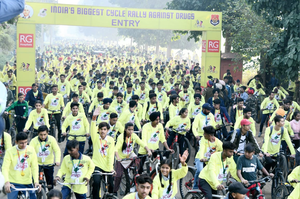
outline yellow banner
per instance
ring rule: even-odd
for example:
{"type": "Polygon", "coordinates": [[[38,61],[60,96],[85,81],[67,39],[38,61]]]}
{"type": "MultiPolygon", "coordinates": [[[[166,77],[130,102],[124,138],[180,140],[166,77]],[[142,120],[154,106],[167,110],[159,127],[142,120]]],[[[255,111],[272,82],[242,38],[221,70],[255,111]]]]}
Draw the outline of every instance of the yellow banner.
{"type": "Polygon", "coordinates": [[[221,31],[222,23],[222,12],[183,11],[181,10],[162,10],[140,9],[127,8],[107,7],[98,7],[75,5],[53,4],[39,3],[27,2],[23,13],[20,14],[20,18],[18,23],[35,24],[46,24],[69,25],[81,26],[100,27],[120,28],[143,29],[153,29],[176,30],[202,31],[217,30],[221,31]]]}

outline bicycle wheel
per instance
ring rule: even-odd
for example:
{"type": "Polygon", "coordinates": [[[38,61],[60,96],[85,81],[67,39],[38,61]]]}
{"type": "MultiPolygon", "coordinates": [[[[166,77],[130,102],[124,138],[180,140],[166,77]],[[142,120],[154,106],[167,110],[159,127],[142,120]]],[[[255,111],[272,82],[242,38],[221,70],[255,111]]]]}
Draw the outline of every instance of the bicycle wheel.
{"type": "Polygon", "coordinates": [[[16,131],[12,126],[9,131],[9,133],[11,136],[11,141],[12,145],[15,145],[16,135],[16,131]]]}
{"type": "Polygon", "coordinates": [[[37,199],[47,199],[46,193],[44,189],[42,188],[40,192],[37,192],[36,196],[37,194],[37,199]]]}
{"type": "Polygon", "coordinates": [[[288,174],[288,167],[286,158],[283,154],[282,156],[281,154],[280,159],[281,164],[280,162],[280,168],[282,172],[283,177],[285,180],[288,174]]]}
{"type": "Polygon", "coordinates": [[[118,199],[118,197],[110,194],[108,194],[106,195],[100,198],[107,199],[118,199]]]}
{"type": "Polygon", "coordinates": [[[55,126],[56,128],[55,123],[52,123],[50,127],[50,135],[54,137],[55,138],[56,137],[55,134],[56,134],[55,131],[56,130],[55,126]]]}
{"type": "Polygon", "coordinates": [[[93,199],[93,193],[92,195],[93,185],[93,177],[91,177],[89,182],[88,185],[87,194],[87,198],[93,199]]]}
{"type": "Polygon", "coordinates": [[[172,164],[173,169],[177,169],[178,168],[179,160],[179,154],[180,150],[179,152],[179,147],[178,143],[175,143],[173,147],[174,153],[175,154],[172,154],[171,158],[172,158],[173,166],[172,164]]]}
{"type": "Polygon", "coordinates": [[[204,195],[201,194],[201,192],[190,192],[186,194],[184,198],[185,199],[204,199],[205,198],[204,195]]]}
{"type": "Polygon", "coordinates": [[[189,155],[188,156],[186,162],[187,164],[189,162],[191,155],[191,148],[192,148],[190,143],[188,139],[185,137],[184,140],[183,148],[188,150],[189,155]]]}
{"type": "Polygon", "coordinates": [[[193,189],[194,179],[195,174],[196,170],[194,168],[190,167],[189,166],[187,175],[183,178],[181,178],[179,183],[180,187],[180,190],[181,198],[185,198],[184,197],[188,192],[189,191],[193,189]]]}
{"type": "MultiPolygon", "coordinates": [[[[131,184],[128,184],[126,181],[125,171],[122,176],[121,182],[119,190],[119,192],[121,196],[125,196],[127,194],[126,192],[126,188],[130,188],[129,189],[131,188],[131,184]]],[[[129,168],[128,171],[129,182],[133,182],[133,178],[134,174],[132,169],[129,168]]]]}
{"type": "Polygon", "coordinates": [[[285,182],[282,176],[277,176],[279,177],[273,178],[271,190],[271,194],[272,198],[276,198],[275,192],[276,192],[277,187],[282,186],[280,185],[284,185],[285,182]]]}
{"type": "Polygon", "coordinates": [[[277,187],[275,191],[274,196],[271,198],[278,199],[286,199],[289,194],[289,192],[285,185],[281,185],[277,187]]]}

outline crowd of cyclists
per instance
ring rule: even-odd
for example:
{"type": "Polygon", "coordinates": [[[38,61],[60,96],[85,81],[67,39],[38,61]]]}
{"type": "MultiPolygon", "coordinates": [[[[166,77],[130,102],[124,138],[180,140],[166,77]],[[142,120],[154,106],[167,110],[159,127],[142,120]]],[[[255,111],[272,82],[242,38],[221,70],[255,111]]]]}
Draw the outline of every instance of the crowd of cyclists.
{"type": "MultiPolygon", "coordinates": [[[[73,193],[77,199],[86,198],[115,198],[119,195],[127,199],[136,198],[173,199],[179,195],[178,183],[182,181],[186,190],[181,197],[216,199],[222,190],[225,198],[243,199],[247,196],[260,199],[265,198],[262,189],[266,182],[272,180],[272,198],[300,199],[300,169],[299,164],[300,142],[300,106],[293,99],[293,90],[286,91],[279,83],[273,88],[267,89],[262,85],[260,75],[255,76],[246,86],[234,79],[228,70],[220,79],[210,77],[205,86],[201,84],[201,68],[198,63],[189,60],[173,59],[165,62],[163,55],[155,56],[135,48],[107,46],[105,53],[93,53],[95,46],[66,43],[48,47],[41,57],[45,60],[36,66],[36,80],[33,80],[32,88],[25,96],[21,93],[7,99],[7,106],[0,123],[5,128],[0,129],[1,145],[0,151],[1,167],[5,182],[4,189],[9,199],[17,198],[21,189],[28,189],[29,199],[42,198],[48,192],[48,198],[67,198],[73,193]],[[151,176],[146,164],[150,159],[159,161],[153,168],[155,172],[151,176]],[[288,192],[281,193],[276,189],[280,185],[287,186],[291,184],[288,192]],[[17,135],[11,133],[11,119],[16,121],[17,135]],[[192,179],[185,179],[191,167],[193,171],[192,179]],[[135,191],[130,187],[134,170],[135,191]],[[62,184],[61,192],[54,189],[57,183],[62,184]],[[263,146],[259,145],[256,139],[263,136],[263,146]],[[103,187],[105,183],[108,194],[103,196],[103,187]],[[256,123],[260,123],[259,132],[256,132],[256,123]],[[40,183],[45,175],[45,187],[40,183]],[[280,181],[278,175],[282,175],[284,182],[280,181]],[[55,167],[59,168],[58,173],[54,172],[55,167]],[[124,192],[119,193],[124,185],[124,192]],[[61,147],[66,138],[65,146],[61,147]]],[[[7,63],[0,76],[1,80],[6,87],[8,93],[14,91],[17,82],[15,68],[7,63]]]]}

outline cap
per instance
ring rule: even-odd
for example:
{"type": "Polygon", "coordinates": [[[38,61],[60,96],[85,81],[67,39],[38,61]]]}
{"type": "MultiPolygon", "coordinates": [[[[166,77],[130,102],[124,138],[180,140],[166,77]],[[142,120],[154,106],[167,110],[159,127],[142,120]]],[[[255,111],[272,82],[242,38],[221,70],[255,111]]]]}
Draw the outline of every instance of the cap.
{"type": "Polygon", "coordinates": [[[207,83],[207,87],[212,87],[213,86],[213,82],[209,80],[207,83]]]}
{"type": "Polygon", "coordinates": [[[228,188],[229,192],[232,193],[246,194],[249,190],[242,185],[242,183],[238,182],[233,182],[228,188]]]}
{"type": "Polygon", "coordinates": [[[241,126],[246,125],[250,125],[252,123],[247,119],[242,119],[241,122],[241,126]]]}
{"type": "Polygon", "coordinates": [[[254,90],[251,86],[250,89],[249,87],[247,93],[250,94],[254,95],[252,94],[254,94],[254,90]]]}
{"type": "Polygon", "coordinates": [[[279,108],[276,112],[276,114],[282,116],[282,117],[285,116],[285,111],[283,109],[279,108]]]}
{"type": "Polygon", "coordinates": [[[204,103],[202,107],[203,109],[212,110],[212,106],[208,103],[205,103],[205,105],[204,103]]]}

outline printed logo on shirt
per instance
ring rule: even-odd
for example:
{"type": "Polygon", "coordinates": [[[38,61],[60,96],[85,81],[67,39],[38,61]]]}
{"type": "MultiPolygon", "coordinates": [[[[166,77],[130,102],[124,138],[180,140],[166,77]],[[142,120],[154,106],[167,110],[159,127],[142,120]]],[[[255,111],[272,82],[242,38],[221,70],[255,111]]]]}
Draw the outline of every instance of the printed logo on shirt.
{"type": "Polygon", "coordinates": [[[226,165],[225,168],[225,172],[223,171],[223,167],[221,168],[220,169],[218,177],[218,180],[221,181],[225,182],[226,181],[226,177],[228,172],[228,167],[230,166],[226,165]]]}
{"type": "Polygon", "coordinates": [[[108,144],[106,142],[99,150],[100,154],[104,157],[108,156],[107,155],[108,144]]]}
{"type": "Polygon", "coordinates": [[[122,151],[123,153],[124,154],[129,155],[133,150],[133,141],[132,141],[128,144],[130,145],[127,145],[126,149],[122,151]]]}
{"type": "Polygon", "coordinates": [[[185,129],[187,125],[186,123],[183,123],[179,125],[176,129],[176,131],[181,132],[183,132],[185,129]]]}
{"type": "Polygon", "coordinates": [[[272,103],[274,102],[270,102],[267,106],[267,109],[270,109],[268,110],[273,109],[274,104],[272,103]]]}
{"type": "Polygon", "coordinates": [[[140,100],[144,100],[145,98],[145,92],[143,92],[142,94],[141,92],[140,99],[140,100]]]}
{"type": "Polygon", "coordinates": [[[27,155],[20,155],[20,159],[19,157],[17,164],[14,169],[14,170],[19,171],[26,170],[24,169],[28,168],[28,164],[27,159],[30,157],[27,155]]]}
{"type": "Polygon", "coordinates": [[[79,102],[83,104],[84,104],[84,97],[80,98],[79,97],[79,102]]]}
{"type": "Polygon", "coordinates": [[[81,127],[81,119],[79,118],[75,120],[72,122],[72,130],[76,131],[80,129],[81,127]]]}
{"type": "Polygon", "coordinates": [[[188,94],[184,96],[184,99],[187,104],[189,101],[189,95],[188,94]]]}
{"type": "Polygon", "coordinates": [[[116,110],[119,115],[122,111],[123,106],[121,105],[122,106],[118,106],[117,105],[116,110]]]}
{"type": "Polygon", "coordinates": [[[272,134],[271,137],[271,142],[273,145],[277,145],[279,142],[281,138],[281,133],[276,133],[278,134],[272,134]]]}
{"type": "Polygon", "coordinates": [[[150,108],[149,112],[148,110],[148,115],[150,115],[154,112],[156,112],[157,108],[155,105],[154,107],[150,108]]]}
{"type": "Polygon", "coordinates": [[[45,146],[39,148],[39,153],[37,155],[38,157],[43,158],[47,157],[50,153],[50,151],[48,149],[50,148],[50,144],[46,144],[45,146]]]}
{"type": "Polygon", "coordinates": [[[116,131],[114,128],[113,130],[109,130],[108,135],[114,138],[116,131]]]}
{"type": "Polygon", "coordinates": [[[150,138],[148,142],[149,143],[157,143],[159,139],[159,131],[155,131],[157,132],[152,133],[150,138]]]}
{"type": "Polygon", "coordinates": [[[58,106],[59,100],[59,98],[53,98],[51,104],[51,106],[55,106],[53,107],[58,106]]]}
{"type": "Polygon", "coordinates": [[[82,173],[81,169],[85,166],[81,163],[75,167],[72,167],[71,178],[72,179],[76,179],[81,177],[82,173]]]}
{"type": "Polygon", "coordinates": [[[194,116],[198,115],[200,113],[201,109],[201,107],[197,107],[199,108],[196,108],[192,114],[194,116]]]}
{"type": "Polygon", "coordinates": [[[171,198],[173,194],[172,186],[171,184],[171,188],[169,192],[168,191],[168,186],[164,189],[161,199],[171,199],[171,198]]]}
{"type": "Polygon", "coordinates": [[[162,102],[163,98],[162,97],[164,96],[160,93],[158,96],[158,101],[161,102],[162,102]]]}
{"type": "Polygon", "coordinates": [[[220,122],[221,120],[221,115],[218,113],[215,118],[216,123],[217,122],[220,122]]]}
{"type": "Polygon", "coordinates": [[[61,88],[61,92],[65,92],[66,90],[66,85],[62,85],[61,88]]]}
{"type": "Polygon", "coordinates": [[[103,113],[100,118],[102,120],[108,120],[110,113],[108,112],[104,113],[103,113]]]}
{"type": "Polygon", "coordinates": [[[40,116],[42,117],[38,117],[37,120],[36,126],[38,126],[45,125],[44,118],[44,116],[40,116]]]}
{"type": "Polygon", "coordinates": [[[211,147],[213,148],[207,147],[207,152],[205,153],[205,157],[208,159],[210,159],[211,155],[216,152],[216,147],[211,147]]]}
{"type": "Polygon", "coordinates": [[[134,124],[135,118],[135,114],[133,114],[130,119],[129,122],[130,123],[134,124]]]}

